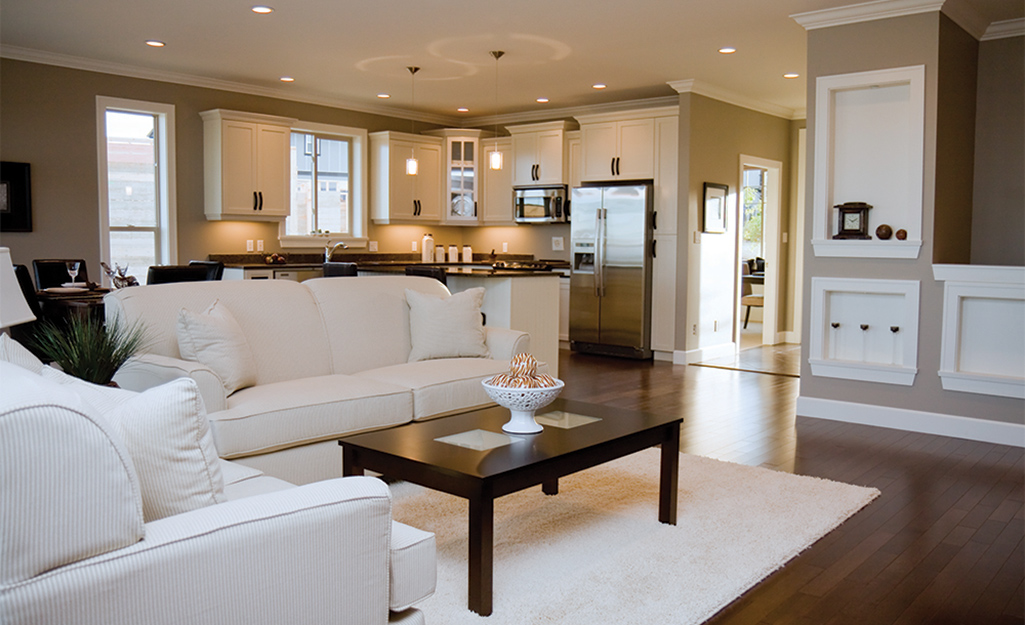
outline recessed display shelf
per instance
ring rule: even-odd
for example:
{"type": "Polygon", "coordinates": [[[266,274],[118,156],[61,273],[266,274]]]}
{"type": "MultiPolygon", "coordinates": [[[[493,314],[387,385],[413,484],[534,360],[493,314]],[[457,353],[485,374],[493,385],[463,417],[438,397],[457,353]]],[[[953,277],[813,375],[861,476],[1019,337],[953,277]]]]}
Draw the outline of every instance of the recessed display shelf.
{"type": "Polygon", "coordinates": [[[923,183],[924,158],[925,72],[924,65],[820,77],[816,81],[815,153],[812,244],[815,255],[822,257],[865,257],[913,259],[918,257],[922,243],[923,183]],[[868,232],[872,240],[833,239],[839,230],[837,205],[862,201],[872,206],[868,213],[868,232]],[[875,229],[882,224],[889,225],[894,233],[902,229],[906,238],[877,239],[875,229]]]}

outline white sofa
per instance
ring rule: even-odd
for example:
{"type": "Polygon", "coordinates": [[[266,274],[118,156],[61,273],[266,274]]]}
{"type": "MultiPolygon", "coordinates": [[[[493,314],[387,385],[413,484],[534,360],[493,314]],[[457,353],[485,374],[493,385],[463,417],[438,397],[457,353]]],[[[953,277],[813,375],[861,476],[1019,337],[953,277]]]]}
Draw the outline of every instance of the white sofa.
{"type": "MultiPolygon", "coordinates": [[[[0,361],[0,624],[17,625],[56,623],[67,625],[222,625],[228,623],[267,624],[423,625],[423,614],[411,605],[433,593],[436,569],[434,535],[391,521],[388,486],[374,477],[340,478],[298,487],[215,456],[194,383],[182,379],[141,394],[119,391],[117,410],[98,410],[94,398],[110,391],[78,381],[57,383],[45,375],[64,376],[51,370],[37,372],[0,361]],[[201,409],[187,417],[169,411],[168,387],[201,409]],[[190,509],[153,519],[152,503],[183,505],[190,509]],[[158,422],[157,431],[139,432],[138,427],[158,422]],[[196,481],[212,488],[202,493],[188,483],[196,481]],[[170,501],[182,495],[191,502],[170,501]],[[195,471],[197,462],[208,469],[195,471]]],[[[12,341],[0,335],[5,360],[12,341]]]]}
{"type": "Polygon", "coordinates": [[[340,436],[461,412],[491,404],[479,381],[507,369],[512,355],[529,350],[529,335],[508,329],[484,327],[490,358],[452,358],[407,362],[411,352],[410,309],[405,296],[406,288],[444,298],[450,294],[444,285],[430,278],[406,276],[313,279],[302,283],[280,280],[193,282],[124,288],[104,297],[107,319],[118,317],[130,323],[141,322],[147,335],[146,353],[126,364],[114,379],[124,388],[142,390],[185,375],[196,380],[203,395],[219,455],[299,485],[342,475],[338,440],[340,436]],[[176,331],[180,309],[200,313],[216,301],[228,309],[247,339],[256,365],[255,384],[229,394],[211,368],[181,358],[176,331]]]}

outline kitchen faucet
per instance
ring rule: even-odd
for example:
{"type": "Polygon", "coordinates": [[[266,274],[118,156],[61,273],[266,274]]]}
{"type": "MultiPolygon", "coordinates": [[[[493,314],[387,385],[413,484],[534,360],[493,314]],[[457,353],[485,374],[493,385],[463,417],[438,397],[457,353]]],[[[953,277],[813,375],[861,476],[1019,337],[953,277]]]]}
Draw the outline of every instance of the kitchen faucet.
{"type": "Polygon", "coordinates": [[[324,262],[330,262],[332,254],[339,248],[344,249],[348,249],[349,246],[345,242],[341,242],[335,243],[332,247],[330,240],[328,240],[324,253],[324,262]]]}

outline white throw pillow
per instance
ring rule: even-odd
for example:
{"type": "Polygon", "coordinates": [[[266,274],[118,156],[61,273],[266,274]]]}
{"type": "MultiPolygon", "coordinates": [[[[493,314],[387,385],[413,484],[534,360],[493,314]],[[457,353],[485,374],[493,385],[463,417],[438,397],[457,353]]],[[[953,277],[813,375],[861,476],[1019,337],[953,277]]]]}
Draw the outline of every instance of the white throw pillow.
{"type": "Polygon", "coordinates": [[[256,384],[256,364],[249,344],[240,326],[229,310],[216,299],[203,313],[198,314],[183,308],[180,310],[176,328],[179,350],[183,359],[198,362],[210,368],[221,380],[228,396],[239,389],[256,384]]]}
{"type": "Polygon", "coordinates": [[[24,346],[6,334],[0,334],[0,360],[13,364],[37,374],[43,369],[44,365],[41,361],[24,346]]]}
{"type": "Polygon", "coordinates": [[[93,384],[44,366],[41,376],[67,386],[114,427],[127,448],[138,475],[142,497],[144,520],[148,522],[226,501],[221,467],[198,386],[192,378],[180,378],[140,393],[93,384]]]}
{"type": "Polygon", "coordinates": [[[491,357],[485,343],[485,333],[480,310],[485,294],[483,286],[457,293],[445,298],[408,289],[404,290],[410,310],[410,328],[412,348],[408,358],[408,362],[444,358],[473,357],[491,357]]]}

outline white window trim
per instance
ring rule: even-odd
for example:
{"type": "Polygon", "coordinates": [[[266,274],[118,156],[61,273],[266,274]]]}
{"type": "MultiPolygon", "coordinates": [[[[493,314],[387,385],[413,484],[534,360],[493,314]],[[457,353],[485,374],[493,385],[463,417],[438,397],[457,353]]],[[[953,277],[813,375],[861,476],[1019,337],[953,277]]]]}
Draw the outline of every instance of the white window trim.
{"type": "Polygon", "coordinates": [[[332,234],[286,235],[284,219],[279,223],[279,241],[282,248],[305,248],[322,246],[328,238],[333,242],[343,242],[353,248],[367,248],[369,211],[367,191],[369,187],[369,180],[367,166],[369,157],[368,134],[366,130],[359,128],[300,121],[293,124],[291,130],[297,132],[307,132],[327,137],[337,137],[351,142],[353,158],[350,164],[350,179],[352,183],[349,199],[351,206],[358,209],[352,220],[351,231],[348,235],[332,234]]]}
{"type": "MultiPolygon", "coordinates": [[[[110,227],[109,223],[106,118],[106,112],[110,109],[156,115],[160,140],[158,143],[158,158],[161,163],[159,185],[160,207],[158,249],[158,262],[165,264],[178,264],[177,237],[176,173],[175,166],[175,106],[168,104],[118,98],[97,95],[96,99],[97,167],[100,222],[100,257],[105,263],[110,259],[109,238],[110,227]]],[[[102,273],[104,285],[110,280],[102,273]]]]}

